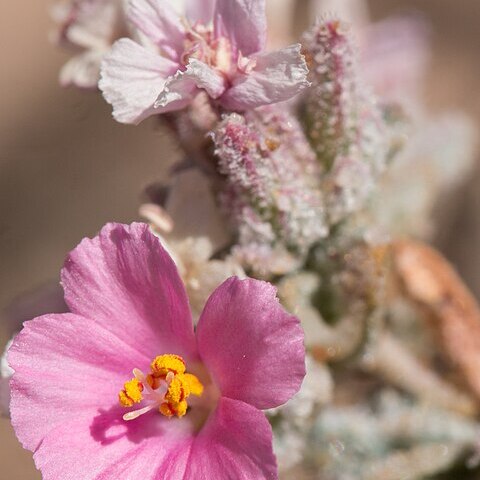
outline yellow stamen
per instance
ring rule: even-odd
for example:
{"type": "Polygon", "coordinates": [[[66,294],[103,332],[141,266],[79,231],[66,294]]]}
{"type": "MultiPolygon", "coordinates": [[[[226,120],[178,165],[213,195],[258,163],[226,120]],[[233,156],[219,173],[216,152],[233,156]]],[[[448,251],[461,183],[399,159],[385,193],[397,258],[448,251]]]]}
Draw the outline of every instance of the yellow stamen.
{"type": "Polygon", "coordinates": [[[203,392],[204,387],[198,378],[194,375],[186,372],[186,364],[180,355],[166,354],[155,358],[151,364],[151,373],[144,375],[140,370],[134,369],[135,378],[125,383],[123,390],[119,392],[119,401],[122,406],[129,407],[144,400],[147,406],[139,410],[130,412],[123,416],[125,420],[132,420],[155,408],[163,415],[169,417],[176,416],[180,418],[187,414],[188,405],[187,400],[190,395],[200,396],[203,392]]]}
{"type": "Polygon", "coordinates": [[[187,401],[183,401],[175,405],[167,403],[161,404],[159,408],[159,412],[163,415],[170,418],[176,415],[177,417],[181,418],[186,414],[188,406],[187,401]]]}
{"type": "Polygon", "coordinates": [[[152,374],[156,377],[165,377],[170,372],[177,374],[182,374],[186,371],[185,363],[182,357],[177,355],[169,354],[165,354],[155,358],[151,365],[152,374]]]}
{"type": "Polygon", "coordinates": [[[195,375],[189,373],[185,373],[184,375],[186,383],[187,382],[188,382],[190,393],[196,396],[201,396],[203,392],[204,388],[202,384],[199,380],[195,375]]]}
{"type": "Polygon", "coordinates": [[[175,404],[175,408],[177,417],[181,418],[182,417],[186,414],[188,406],[187,401],[183,401],[176,405],[175,404]]]}
{"type": "Polygon", "coordinates": [[[203,386],[199,380],[195,375],[186,373],[187,374],[179,374],[174,377],[170,383],[167,393],[165,395],[166,406],[160,409],[160,413],[161,413],[167,416],[172,416],[172,412],[179,417],[184,416],[187,410],[188,405],[186,400],[191,394],[199,396],[203,393],[203,386]]]}
{"type": "Polygon", "coordinates": [[[175,404],[179,403],[184,400],[190,395],[190,391],[188,382],[184,379],[185,375],[183,374],[177,374],[170,383],[168,390],[165,396],[166,401],[171,404],[175,404]]]}
{"type": "Polygon", "coordinates": [[[175,414],[175,411],[166,403],[162,403],[159,408],[159,412],[163,415],[170,418],[171,416],[172,418],[175,414]]]}
{"type": "Polygon", "coordinates": [[[138,379],[134,378],[124,384],[124,389],[119,392],[119,401],[122,406],[127,407],[131,407],[136,403],[140,403],[143,397],[142,398],[143,385],[138,379]]]}

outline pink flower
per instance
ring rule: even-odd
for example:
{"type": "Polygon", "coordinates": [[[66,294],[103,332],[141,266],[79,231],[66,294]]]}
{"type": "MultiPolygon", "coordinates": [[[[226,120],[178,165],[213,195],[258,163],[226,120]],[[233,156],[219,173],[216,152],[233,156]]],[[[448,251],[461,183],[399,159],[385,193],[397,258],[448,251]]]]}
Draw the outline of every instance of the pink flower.
{"type": "Polygon", "coordinates": [[[305,374],[303,336],[298,320],[285,312],[276,299],[274,286],[259,280],[230,278],[211,295],[194,332],[185,290],[173,262],[145,224],[108,224],[95,239],[86,239],[68,256],[62,275],[65,299],[72,313],[46,315],[27,322],[9,350],[9,363],[13,369],[11,411],[14,428],[24,447],[34,452],[34,459],[45,480],[80,478],[84,480],[132,479],[157,480],[242,479],[277,479],[271,428],[262,411],[284,403],[298,391],[305,374]]]}
{"type": "Polygon", "coordinates": [[[116,42],[102,64],[100,87],[107,101],[113,105],[113,115],[119,121],[125,123],[137,123],[151,115],[182,109],[188,105],[199,91],[203,90],[224,109],[240,111],[289,99],[308,85],[306,63],[298,44],[270,53],[263,53],[266,42],[266,27],[265,0],[188,0],[185,17],[175,13],[173,0],[132,0],[127,15],[138,31],[138,37],[145,39],[145,46],[125,38],[116,42]]]}

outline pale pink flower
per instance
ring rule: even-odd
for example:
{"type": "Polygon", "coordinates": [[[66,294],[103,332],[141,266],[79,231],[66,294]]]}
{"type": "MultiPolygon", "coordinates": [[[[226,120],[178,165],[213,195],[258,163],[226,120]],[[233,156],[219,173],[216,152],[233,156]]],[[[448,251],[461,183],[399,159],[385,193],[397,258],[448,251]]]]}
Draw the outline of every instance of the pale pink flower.
{"type": "Polygon", "coordinates": [[[60,82],[62,86],[74,85],[81,88],[97,88],[100,75],[100,65],[103,58],[115,41],[126,33],[126,27],[123,15],[123,0],[65,0],[56,4],[52,12],[58,26],[55,41],[77,53],[62,67],[60,74],[60,82]]]}
{"type": "Polygon", "coordinates": [[[62,274],[65,299],[72,313],[46,315],[27,322],[9,350],[9,364],[13,368],[11,412],[14,428],[24,447],[34,452],[34,459],[45,480],[80,478],[84,480],[115,480],[119,478],[161,480],[238,479],[249,480],[277,478],[271,427],[261,411],[284,403],[298,391],[305,374],[305,355],[302,331],[296,318],[287,314],[276,299],[274,286],[257,280],[230,278],[211,295],[194,330],[185,290],[172,260],[145,224],[108,224],[95,239],[86,239],[68,256],[62,274]],[[138,368],[152,371],[146,376],[138,368]],[[134,407],[125,413],[125,406],[134,407]]]}
{"type": "Polygon", "coordinates": [[[306,63],[298,44],[270,53],[265,53],[266,29],[265,0],[219,0],[215,2],[194,0],[187,1],[185,17],[176,12],[173,0],[132,0],[126,15],[136,28],[144,46],[126,37],[116,42],[102,64],[102,77],[99,85],[107,101],[113,105],[113,115],[119,121],[125,123],[137,123],[151,115],[182,109],[188,105],[199,91],[203,90],[225,110],[241,111],[289,99],[308,85],[306,63]]]}

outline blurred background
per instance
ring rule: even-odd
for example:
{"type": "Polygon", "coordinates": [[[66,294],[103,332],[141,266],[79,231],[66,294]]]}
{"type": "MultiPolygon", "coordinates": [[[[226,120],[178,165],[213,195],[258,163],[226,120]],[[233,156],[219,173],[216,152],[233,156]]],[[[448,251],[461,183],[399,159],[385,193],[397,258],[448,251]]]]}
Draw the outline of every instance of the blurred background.
{"type": "MultiPolygon", "coordinates": [[[[152,121],[137,127],[124,126],[112,121],[110,108],[98,94],[59,87],[57,78],[61,66],[70,55],[52,45],[48,34],[54,27],[49,15],[50,0],[25,0],[21,2],[2,2],[0,9],[0,48],[2,63],[0,78],[0,292],[0,309],[4,309],[19,295],[58,278],[65,254],[85,236],[93,236],[106,221],[129,222],[136,219],[142,188],[153,180],[162,178],[179,154],[163,131],[152,121]]],[[[369,0],[372,17],[378,19],[397,13],[418,12],[431,24],[433,52],[423,98],[432,112],[453,108],[464,110],[480,123],[480,64],[478,57],[480,50],[480,2],[476,0],[369,0]]],[[[453,262],[473,291],[480,297],[480,161],[478,167],[456,194],[437,206],[438,228],[434,241],[453,262]],[[448,221],[444,213],[445,209],[449,210],[448,221]]],[[[31,480],[41,478],[34,468],[30,453],[23,451],[14,436],[8,420],[0,418],[0,477],[11,480],[31,480]]],[[[8,325],[0,324],[0,344],[2,348],[12,332],[8,325]]]]}

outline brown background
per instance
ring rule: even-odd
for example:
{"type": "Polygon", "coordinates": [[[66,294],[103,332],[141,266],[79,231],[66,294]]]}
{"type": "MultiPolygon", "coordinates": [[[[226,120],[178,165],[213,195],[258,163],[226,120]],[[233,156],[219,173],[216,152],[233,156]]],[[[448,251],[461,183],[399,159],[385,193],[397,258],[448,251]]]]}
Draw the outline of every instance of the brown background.
{"type": "MultiPolygon", "coordinates": [[[[142,186],[162,176],[178,154],[163,133],[150,121],[136,128],[119,125],[110,118],[110,109],[98,95],[72,90],[62,90],[57,83],[57,73],[69,55],[50,45],[47,34],[52,27],[48,14],[49,0],[24,0],[11,2],[3,1],[0,10],[0,288],[0,308],[5,307],[16,295],[50,280],[56,279],[65,254],[84,236],[91,236],[107,221],[130,221],[135,219],[142,186]]],[[[460,107],[480,120],[480,62],[480,2],[476,0],[403,0],[371,0],[373,15],[377,17],[414,8],[424,13],[433,26],[434,53],[425,95],[426,101],[432,110],[448,107],[460,107]]],[[[476,293],[480,294],[480,222],[478,216],[480,201],[479,185],[480,175],[475,174],[458,193],[455,201],[458,214],[451,223],[440,229],[437,242],[455,263],[476,293]]],[[[0,480],[31,480],[40,478],[34,469],[30,454],[23,451],[15,439],[7,420],[0,419],[0,480]]],[[[7,330],[0,325],[0,347],[7,341],[7,330]]]]}

